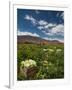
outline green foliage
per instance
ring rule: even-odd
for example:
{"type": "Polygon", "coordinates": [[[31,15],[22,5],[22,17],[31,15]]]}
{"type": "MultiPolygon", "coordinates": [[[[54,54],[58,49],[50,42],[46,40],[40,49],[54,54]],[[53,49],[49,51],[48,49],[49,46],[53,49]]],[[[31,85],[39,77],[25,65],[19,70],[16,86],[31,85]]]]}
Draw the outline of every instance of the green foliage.
{"type": "Polygon", "coordinates": [[[31,59],[36,61],[38,70],[37,74],[34,76],[34,79],[51,79],[60,78],[64,78],[64,45],[58,45],[60,44],[56,45],[43,45],[29,44],[18,44],[17,51],[17,64],[18,68],[17,66],[18,70],[17,69],[18,76],[17,74],[18,78],[16,79],[21,80],[28,80],[28,78],[26,78],[20,74],[20,67],[21,61],[25,61],[27,59],[31,59]],[[60,50],[62,51],[59,51],[60,50]]]}

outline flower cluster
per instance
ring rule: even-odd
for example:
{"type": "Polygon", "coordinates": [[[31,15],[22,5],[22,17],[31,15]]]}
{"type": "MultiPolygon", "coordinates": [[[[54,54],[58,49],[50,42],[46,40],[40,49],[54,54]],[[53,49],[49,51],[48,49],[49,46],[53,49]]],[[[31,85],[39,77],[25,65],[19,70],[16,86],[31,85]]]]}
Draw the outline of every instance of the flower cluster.
{"type": "Polygon", "coordinates": [[[59,52],[63,51],[60,49],[55,50],[58,52],[59,52]]]}
{"type": "Polygon", "coordinates": [[[54,50],[52,49],[48,49],[50,52],[54,52],[54,50]]]}
{"type": "Polygon", "coordinates": [[[48,48],[50,49],[43,49],[43,51],[55,52],[53,51],[55,50],[48,48]]]}
{"type": "Polygon", "coordinates": [[[43,65],[46,66],[48,65],[48,61],[44,60],[46,61],[43,61],[43,65]]]}
{"type": "Polygon", "coordinates": [[[36,66],[36,62],[34,60],[30,59],[28,60],[26,60],[21,62],[21,66],[23,66],[27,68],[30,67],[36,66]]]}

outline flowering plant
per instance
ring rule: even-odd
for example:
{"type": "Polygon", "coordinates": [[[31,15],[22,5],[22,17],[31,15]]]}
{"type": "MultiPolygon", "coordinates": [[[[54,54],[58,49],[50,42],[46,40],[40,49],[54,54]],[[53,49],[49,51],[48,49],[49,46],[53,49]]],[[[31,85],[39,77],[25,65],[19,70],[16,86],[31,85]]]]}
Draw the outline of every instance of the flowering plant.
{"type": "Polygon", "coordinates": [[[37,66],[36,61],[35,61],[31,59],[27,60],[21,62],[21,66],[23,66],[27,68],[30,67],[37,66]]]}

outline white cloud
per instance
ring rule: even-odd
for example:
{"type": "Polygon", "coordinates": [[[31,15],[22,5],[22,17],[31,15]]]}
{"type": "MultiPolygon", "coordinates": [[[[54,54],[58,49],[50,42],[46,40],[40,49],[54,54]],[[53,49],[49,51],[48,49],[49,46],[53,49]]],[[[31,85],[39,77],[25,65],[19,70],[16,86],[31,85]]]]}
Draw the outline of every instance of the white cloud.
{"type": "Polygon", "coordinates": [[[27,32],[23,32],[18,30],[17,33],[18,36],[26,35],[38,37],[40,36],[36,33],[27,32]]]}
{"type": "MultiPolygon", "coordinates": [[[[40,21],[37,20],[33,17],[29,15],[25,15],[24,18],[24,19],[29,20],[34,24],[36,24],[42,26],[40,25],[44,26],[42,25],[47,25],[49,23],[47,21],[43,20],[38,20],[40,21]]],[[[36,12],[37,12],[37,11],[36,10],[36,12]]]]}
{"type": "MultiPolygon", "coordinates": [[[[42,20],[37,20],[33,17],[29,15],[25,15],[24,19],[29,20],[34,24],[32,25],[37,25],[37,28],[41,30],[44,29],[48,29],[48,28],[56,26],[56,24],[50,23],[46,22],[48,21],[42,20]]],[[[37,10],[36,9],[36,11],[37,11],[37,10]]]]}
{"type": "Polygon", "coordinates": [[[63,20],[64,18],[64,11],[60,16],[63,20]]]}
{"type": "Polygon", "coordinates": [[[44,26],[38,26],[37,28],[40,30],[44,29],[44,26]]]}
{"type": "Polygon", "coordinates": [[[56,24],[50,23],[49,23],[43,27],[46,29],[51,28],[52,28],[56,26],[56,24]]]}
{"type": "Polygon", "coordinates": [[[57,27],[52,28],[51,33],[56,34],[56,33],[59,34],[63,34],[64,32],[64,25],[60,24],[56,26],[57,27]]]}
{"type": "Polygon", "coordinates": [[[59,17],[60,13],[59,12],[55,15],[58,17],[59,17]]]}
{"type": "MultiPolygon", "coordinates": [[[[33,17],[29,15],[25,15],[24,19],[29,20],[34,24],[32,25],[37,25],[37,27],[40,31],[41,29],[44,34],[52,36],[53,35],[59,35],[64,36],[64,25],[62,24],[57,24],[59,25],[52,23],[48,23],[47,21],[43,20],[37,20],[33,17]]],[[[59,16],[62,17],[64,16],[64,13],[63,13],[59,16]]],[[[60,13],[56,14],[59,15],[59,14],[60,13]]]]}
{"type": "Polygon", "coordinates": [[[44,30],[45,31],[41,31],[46,35],[50,35],[49,36],[55,35],[54,34],[50,32],[46,33],[48,32],[44,30]]]}
{"type": "Polygon", "coordinates": [[[60,42],[64,42],[64,39],[54,38],[52,38],[44,37],[45,40],[50,40],[51,41],[56,40],[60,42]]]}
{"type": "Polygon", "coordinates": [[[36,19],[29,15],[25,15],[24,19],[29,20],[35,25],[37,23],[36,20],[36,19]]]}
{"type": "Polygon", "coordinates": [[[57,35],[55,34],[63,36],[64,34],[64,25],[62,24],[57,25],[51,24],[48,25],[43,27],[44,28],[40,27],[38,28],[41,29],[44,34],[52,36],[53,35],[57,35]],[[50,27],[50,28],[49,29],[49,27],[50,27]]]}
{"type": "MultiPolygon", "coordinates": [[[[56,26],[56,24],[53,24],[53,23],[48,23],[47,21],[46,23],[44,22],[45,24],[42,25],[42,24],[38,26],[38,29],[43,30],[43,29],[45,30],[50,28],[52,28],[56,26]]],[[[42,21],[43,22],[43,21],[42,21]]]]}
{"type": "Polygon", "coordinates": [[[41,13],[37,10],[35,10],[36,14],[37,14],[41,13]]]}
{"type": "Polygon", "coordinates": [[[49,22],[48,27],[55,27],[56,25],[57,24],[50,23],[49,22]]]}
{"type": "Polygon", "coordinates": [[[44,29],[46,29],[50,26],[48,24],[44,26],[44,29]]]}
{"type": "Polygon", "coordinates": [[[37,22],[39,23],[37,24],[42,25],[47,25],[49,23],[44,20],[41,20],[37,22]]]}
{"type": "Polygon", "coordinates": [[[32,18],[28,15],[25,15],[24,19],[30,20],[32,18]]]}
{"type": "Polygon", "coordinates": [[[57,14],[56,16],[58,17],[62,17],[60,18],[64,19],[64,12],[60,13],[62,14],[58,13],[57,14]]]}

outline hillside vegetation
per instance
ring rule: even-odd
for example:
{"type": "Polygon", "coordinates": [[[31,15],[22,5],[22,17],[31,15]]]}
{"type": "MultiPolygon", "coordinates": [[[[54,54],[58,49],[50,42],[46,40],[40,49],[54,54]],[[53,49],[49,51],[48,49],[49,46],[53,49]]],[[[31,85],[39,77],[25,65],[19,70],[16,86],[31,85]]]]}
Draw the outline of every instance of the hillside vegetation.
{"type": "MultiPolygon", "coordinates": [[[[64,78],[64,45],[62,44],[52,45],[54,44],[49,45],[45,45],[33,44],[18,44],[17,49],[17,80],[31,80],[46,79],[55,79],[64,78]],[[20,68],[21,68],[21,63],[22,61],[26,62],[24,61],[28,62],[30,60],[34,60],[32,61],[36,62],[36,66],[34,67],[30,66],[26,69],[27,70],[27,74],[25,71],[25,70],[23,70],[24,73],[23,74],[20,68]]],[[[22,69],[24,69],[26,68],[23,67],[22,65],[22,69]]]]}

